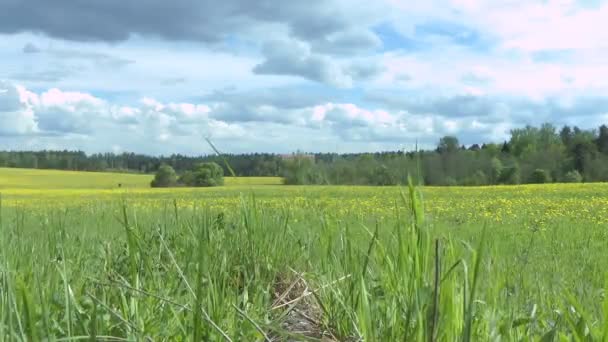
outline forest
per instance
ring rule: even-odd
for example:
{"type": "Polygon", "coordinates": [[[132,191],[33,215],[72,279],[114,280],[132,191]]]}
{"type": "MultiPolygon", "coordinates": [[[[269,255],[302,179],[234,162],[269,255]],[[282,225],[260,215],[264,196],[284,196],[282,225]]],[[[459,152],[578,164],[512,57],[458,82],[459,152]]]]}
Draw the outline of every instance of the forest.
{"type": "Polygon", "coordinates": [[[435,149],[430,150],[340,154],[334,153],[294,153],[287,155],[264,153],[189,156],[177,154],[166,156],[153,156],[131,153],[107,153],[87,154],[81,151],[0,151],[0,167],[145,173],[154,173],[163,163],[170,166],[181,175],[201,162],[215,162],[223,167],[225,176],[234,172],[236,176],[284,176],[286,184],[337,184],[386,185],[405,184],[408,174],[422,184],[431,185],[485,185],[563,182],[589,182],[608,181],[608,126],[603,125],[596,129],[581,129],[577,127],[564,126],[560,129],[547,122],[539,127],[528,126],[512,130],[510,139],[501,143],[483,143],[463,146],[455,136],[445,136],[439,140],[435,149]]]}

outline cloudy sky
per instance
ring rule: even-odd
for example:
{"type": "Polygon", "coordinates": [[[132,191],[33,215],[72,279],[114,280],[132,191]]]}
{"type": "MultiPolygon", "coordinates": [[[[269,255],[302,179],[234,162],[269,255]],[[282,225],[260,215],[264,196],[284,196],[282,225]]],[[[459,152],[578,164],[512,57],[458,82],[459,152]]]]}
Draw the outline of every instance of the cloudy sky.
{"type": "Polygon", "coordinates": [[[87,152],[130,151],[153,154],[185,153],[198,154],[211,152],[203,139],[209,137],[226,152],[361,151],[411,149],[416,142],[432,147],[442,135],[457,135],[463,143],[502,141],[513,127],[545,122],[593,127],[608,121],[608,2],[597,0],[437,0],[417,1],[395,0],[221,0],[158,0],[136,1],[113,0],[0,0],[0,149],[80,149],[87,152]]]}

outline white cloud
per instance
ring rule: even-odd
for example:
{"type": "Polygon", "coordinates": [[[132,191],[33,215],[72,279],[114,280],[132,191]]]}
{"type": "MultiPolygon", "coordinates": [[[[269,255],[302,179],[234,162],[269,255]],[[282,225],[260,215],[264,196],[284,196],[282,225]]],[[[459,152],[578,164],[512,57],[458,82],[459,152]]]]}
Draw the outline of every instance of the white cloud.
{"type": "Polygon", "coordinates": [[[28,103],[30,94],[24,91],[24,89],[5,82],[0,81],[0,135],[25,135],[34,133],[38,131],[37,124],[34,117],[34,114],[28,103]]]}
{"type": "Polygon", "coordinates": [[[354,104],[349,103],[345,104],[341,104],[327,103],[327,104],[316,106],[312,109],[312,118],[313,122],[327,122],[333,124],[348,126],[371,126],[375,125],[388,126],[392,125],[396,123],[396,118],[384,110],[369,110],[361,108],[354,104]]]}
{"type": "Polygon", "coordinates": [[[186,21],[152,28],[157,34],[146,31],[149,27],[126,24],[118,37],[95,25],[85,36],[118,43],[79,41],[69,32],[46,32],[56,38],[26,32],[0,35],[0,78],[11,80],[0,85],[0,146],[80,147],[101,152],[118,145],[122,151],[199,153],[201,136],[212,136],[226,142],[229,151],[281,151],[329,149],[341,144],[341,151],[374,148],[391,148],[417,140],[433,144],[441,134],[463,135],[462,141],[502,140],[511,127],[542,120],[588,126],[606,122],[608,82],[608,26],[608,3],[582,7],[581,2],[560,0],[433,0],[421,2],[385,0],[372,4],[351,0],[313,1],[304,5],[295,3],[277,12],[260,5],[231,0],[228,5],[246,10],[249,21],[229,16],[193,27],[186,21]],[[234,25],[228,34],[209,28],[234,25]],[[29,137],[9,140],[6,136],[29,137]]]}

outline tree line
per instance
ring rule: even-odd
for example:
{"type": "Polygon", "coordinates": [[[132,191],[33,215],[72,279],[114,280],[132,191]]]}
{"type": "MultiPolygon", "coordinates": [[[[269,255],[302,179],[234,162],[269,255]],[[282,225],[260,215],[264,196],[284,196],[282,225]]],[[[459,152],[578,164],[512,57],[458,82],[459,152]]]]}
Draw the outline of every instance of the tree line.
{"type": "Polygon", "coordinates": [[[559,129],[548,123],[537,127],[529,126],[512,130],[510,139],[501,143],[474,144],[469,146],[461,145],[457,137],[447,136],[440,139],[436,147],[431,150],[339,154],[333,153],[293,154],[287,157],[268,153],[191,156],[176,154],[168,156],[152,156],[130,153],[109,153],[88,155],[80,151],[0,151],[0,167],[13,167],[91,171],[113,171],[147,173],[156,173],[161,165],[171,166],[179,175],[184,175],[202,163],[214,162],[222,167],[225,175],[229,175],[228,164],[237,176],[283,176],[287,184],[342,184],[381,185],[404,184],[409,174],[419,182],[429,185],[478,185],[565,182],[585,182],[608,181],[608,126],[603,125],[596,129],[581,129],[577,127],[565,126],[559,129]]]}

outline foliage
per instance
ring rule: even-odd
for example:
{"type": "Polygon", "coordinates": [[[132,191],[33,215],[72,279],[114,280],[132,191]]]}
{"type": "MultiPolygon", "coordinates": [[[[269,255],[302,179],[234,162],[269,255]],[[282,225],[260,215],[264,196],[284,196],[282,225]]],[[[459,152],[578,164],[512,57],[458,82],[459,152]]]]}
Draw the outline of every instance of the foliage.
{"type": "Polygon", "coordinates": [[[520,183],[521,181],[521,176],[520,169],[518,164],[511,165],[513,166],[503,168],[500,175],[499,182],[500,184],[515,185],[520,183]]]}
{"type": "Polygon", "coordinates": [[[441,138],[438,145],[437,150],[438,153],[453,153],[457,151],[460,147],[458,138],[453,136],[446,136],[442,138],[441,138]]]}
{"type": "Polygon", "coordinates": [[[487,185],[489,184],[489,180],[486,174],[481,170],[477,170],[476,172],[464,181],[462,185],[473,186],[482,186],[487,185]]]}
{"type": "Polygon", "coordinates": [[[161,165],[155,175],[154,179],[150,182],[151,187],[169,187],[177,185],[177,176],[174,169],[170,166],[165,164],[161,165]]]}
{"type": "Polygon", "coordinates": [[[498,143],[473,144],[466,148],[461,146],[457,137],[449,136],[440,138],[435,149],[414,152],[394,151],[371,153],[352,153],[348,154],[326,153],[282,155],[264,153],[246,154],[195,156],[174,155],[157,157],[128,153],[117,154],[109,153],[88,155],[78,151],[9,151],[0,152],[0,167],[20,167],[46,169],[84,170],[92,171],[119,170],[140,173],[152,173],[157,171],[161,164],[167,164],[174,168],[178,174],[185,175],[182,183],[191,182],[189,172],[202,162],[216,162],[228,173],[227,164],[234,170],[237,176],[284,176],[286,184],[347,184],[374,185],[407,184],[407,174],[415,176],[426,185],[465,184],[479,184],[472,178],[481,171],[486,175],[488,184],[513,184],[531,182],[536,170],[543,169],[556,181],[563,179],[567,171],[577,170],[587,182],[608,181],[608,126],[603,125],[596,129],[584,130],[577,127],[564,126],[560,130],[550,124],[544,124],[539,127],[529,126],[512,130],[510,140],[498,143]],[[508,169],[515,164],[519,165],[516,170],[508,169]]]}
{"type": "Polygon", "coordinates": [[[285,184],[290,185],[298,184],[302,185],[313,184],[320,184],[323,182],[321,173],[319,169],[315,167],[315,162],[313,159],[306,156],[295,155],[289,159],[284,161],[283,175],[285,184]]]}
{"type": "Polygon", "coordinates": [[[491,184],[498,184],[501,178],[501,177],[503,170],[503,165],[500,159],[496,157],[491,158],[490,171],[490,178],[491,184]]]}
{"type": "Polygon", "coordinates": [[[583,178],[581,174],[576,170],[573,170],[566,173],[563,179],[564,182],[569,183],[581,183],[583,180],[583,178]]]}
{"type": "Polygon", "coordinates": [[[196,187],[205,187],[220,186],[224,184],[224,175],[223,170],[217,163],[213,162],[207,163],[200,163],[195,166],[193,170],[188,172],[184,173],[180,179],[181,183],[187,186],[196,187]]]}
{"type": "Polygon", "coordinates": [[[186,171],[179,177],[178,182],[180,185],[189,186],[194,186],[195,180],[195,176],[193,171],[186,171]]]}
{"type": "Polygon", "coordinates": [[[605,256],[605,228],[608,218],[607,184],[550,184],[513,187],[453,188],[339,187],[242,187],[213,189],[59,190],[8,190],[3,192],[0,249],[0,341],[142,340],[215,341],[305,340],[302,335],[287,336],[303,323],[313,321],[310,340],[322,340],[323,332],[338,341],[602,341],[606,335],[605,271],[608,266],[605,256]],[[254,191],[255,198],[242,195],[254,191]]]}
{"type": "Polygon", "coordinates": [[[551,183],[551,177],[549,173],[546,170],[542,169],[536,169],[532,174],[530,179],[530,183],[537,184],[551,183]]]}

